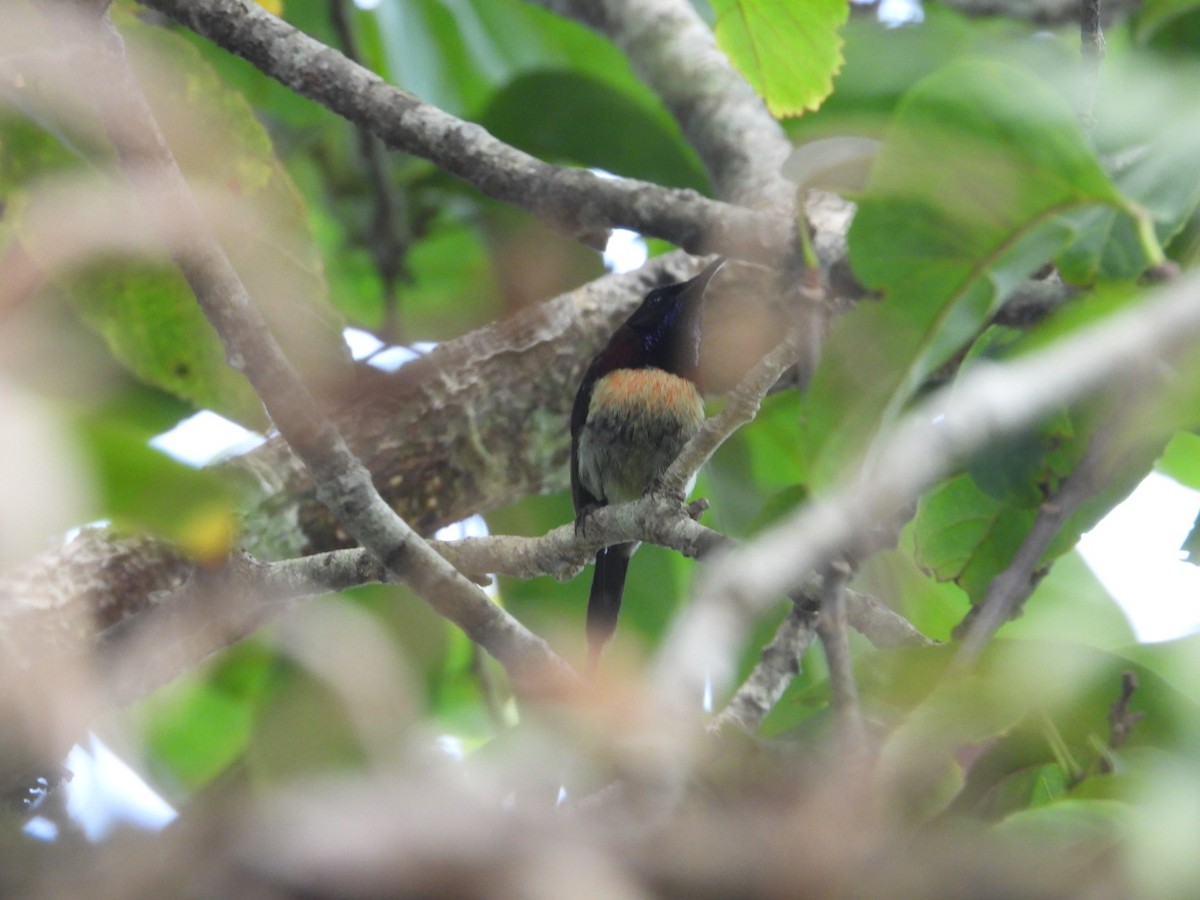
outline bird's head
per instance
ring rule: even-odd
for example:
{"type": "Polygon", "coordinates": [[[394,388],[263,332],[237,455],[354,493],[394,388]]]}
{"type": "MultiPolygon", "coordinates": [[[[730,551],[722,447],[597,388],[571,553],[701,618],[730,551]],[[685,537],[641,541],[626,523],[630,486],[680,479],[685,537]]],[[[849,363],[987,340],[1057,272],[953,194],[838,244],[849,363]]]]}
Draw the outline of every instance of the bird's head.
{"type": "Polygon", "coordinates": [[[626,323],[626,327],[635,334],[642,349],[655,363],[671,372],[694,368],[698,361],[702,302],[707,285],[724,263],[724,259],[717,259],[691,280],[652,289],[626,323]]]}

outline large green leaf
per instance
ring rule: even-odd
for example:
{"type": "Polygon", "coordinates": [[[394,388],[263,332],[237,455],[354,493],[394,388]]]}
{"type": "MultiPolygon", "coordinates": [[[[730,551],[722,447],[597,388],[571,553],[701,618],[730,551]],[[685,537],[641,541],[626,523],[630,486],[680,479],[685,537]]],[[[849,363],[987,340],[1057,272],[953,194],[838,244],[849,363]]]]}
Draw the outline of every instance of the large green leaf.
{"type": "Polygon", "coordinates": [[[1056,254],[1071,235],[1062,213],[1099,203],[1124,208],[1124,201],[1093,156],[1067,105],[1045,85],[1014,66],[990,61],[958,62],[918,83],[899,106],[850,232],[851,259],[861,283],[884,294],[882,303],[864,302],[835,326],[810,390],[806,422],[815,484],[828,483],[865,450],[881,426],[893,421],[926,377],[970,341],[1013,287],[1056,254]]]}
{"type": "Polygon", "coordinates": [[[249,426],[261,428],[265,421],[261,404],[244,377],[226,365],[220,340],[196,303],[186,281],[178,271],[164,266],[125,262],[92,267],[69,282],[69,294],[84,320],[103,336],[113,354],[143,381],[166,390],[198,407],[211,409],[249,426]]]}
{"type": "Polygon", "coordinates": [[[802,3],[779,2],[775,0],[712,0],[716,18],[716,37],[720,47],[765,100],[770,111],[777,116],[794,116],[816,108],[832,90],[833,78],[842,65],[842,41],[839,31],[847,19],[849,8],[848,0],[812,0],[802,3]]]}
{"type": "Polygon", "coordinates": [[[1121,192],[1144,211],[1143,218],[1133,218],[1114,208],[1096,208],[1082,211],[1072,217],[1080,233],[1058,259],[1058,270],[1067,282],[1083,284],[1102,278],[1116,280],[1135,278],[1161,259],[1160,245],[1164,246],[1181,231],[1194,214],[1200,201],[1200,136],[1190,120],[1181,120],[1160,129],[1150,142],[1133,150],[1133,159],[1116,173],[1114,179],[1121,192]],[[1149,226],[1154,230],[1151,240],[1149,226]]]}
{"type": "Polygon", "coordinates": [[[545,160],[570,162],[670,186],[708,190],[707,179],[698,158],[682,140],[677,126],[662,117],[660,111],[645,106],[631,95],[589,75],[568,71],[536,71],[519,76],[494,95],[478,120],[497,137],[545,160]],[[530,110],[554,110],[552,115],[530,115],[530,110]]]}
{"type": "MultiPolygon", "coordinates": [[[[417,94],[423,100],[457,115],[473,116],[491,100],[492,93],[520,75],[543,69],[570,69],[608,83],[644,105],[662,108],[658,100],[631,70],[627,59],[610,43],[589,28],[519,0],[416,0],[404,3],[383,3],[375,10],[392,82],[417,94]]],[[[538,109],[533,116],[553,116],[553,109],[538,109]]]]}

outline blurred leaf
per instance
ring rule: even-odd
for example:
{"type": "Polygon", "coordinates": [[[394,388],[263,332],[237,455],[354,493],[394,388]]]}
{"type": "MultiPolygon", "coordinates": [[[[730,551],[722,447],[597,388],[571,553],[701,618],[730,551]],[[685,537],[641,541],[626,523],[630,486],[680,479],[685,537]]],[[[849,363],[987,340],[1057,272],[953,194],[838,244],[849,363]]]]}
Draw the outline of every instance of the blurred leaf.
{"type": "Polygon", "coordinates": [[[1003,626],[1003,637],[1050,640],[1069,635],[1072,642],[1107,650],[1122,650],[1136,639],[1131,624],[1121,607],[1098,580],[1081,556],[1074,550],[1058,559],[1027,600],[1019,617],[1003,626]]]}
{"type": "Polygon", "coordinates": [[[796,484],[785,488],[767,497],[759,514],[750,524],[749,529],[751,533],[760,532],[781,521],[810,498],[810,494],[806,485],[796,484]]]}
{"type": "Polygon", "coordinates": [[[1124,837],[1133,824],[1133,813],[1128,804],[1111,800],[1087,800],[1063,799],[1055,802],[1015,812],[993,827],[995,831],[1003,835],[1042,842],[1048,841],[1070,845],[1086,844],[1106,846],[1124,837]]]}
{"type": "Polygon", "coordinates": [[[261,700],[243,756],[249,773],[256,783],[273,784],[293,782],[297,779],[325,773],[348,770],[361,765],[365,758],[360,734],[355,728],[344,702],[329,685],[307,670],[281,658],[271,680],[270,693],[261,700]]]}
{"type": "Polygon", "coordinates": [[[1131,643],[1122,650],[1123,654],[1160,676],[1175,689],[1186,695],[1192,703],[1200,704],[1200,634],[1193,634],[1174,640],[1154,643],[1136,644],[1131,643]]]}
{"type": "Polygon", "coordinates": [[[958,62],[918,83],[899,106],[850,232],[851,260],[863,285],[886,292],[882,303],[863,303],[835,325],[811,388],[806,419],[815,484],[828,483],[867,447],[881,425],[893,420],[925,378],[974,336],[1014,286],[1054,255],[1070,236],[1060,216],[1070,209],[1097,204],[1125,205],[1095,160],[1070,111],[1048,88],[1019,69],[998,62],[958,62]]]}
{"type": "Polygon", "coordinates": [[[740,429],[718,449],[711,462],[703,469],[696,494],[711,499],[714,527],[732,535],[746,535],[766,524],[764,518],[776,511],[782,514],[790,503],[799,503],[804,479],[797,421],[801,401],[797,391],[782,391],[766,397],[752,427],[740,429]]]}
{"type": "Polygon", "coordinates": [[[885,26],[874,17],[851,16],[842,29],[844,64],[834,78],[834,90],[817,111],[783,122],[790,135],[800,143],[819,137],[853,134],[880,135],[896,105],[915,83],[972,50],[981,25],[944,6],[932,5],[925,9],[925,21],[918,27],[894,28],[885,26]]]}
{"type": "Polygon", "coordinates": [[[649,109],[629,94],[591,76],[571,71],[539,71],[520,75],[495,94],[479,116],[479,122],[500,139],[544,160],[569,162],[668,186],[708,190],[707,178],[697,156],[682,139],[677,126],[663,118],[659,110],[649,109]],[[553,115],[529,115],[534,110],[554,110],[553,115]]]}
{"type": "Polygon", "coordinates": [[[1167,37],[1174,45],[1185,44],[1185,37],[1194,37],[1200,33],[1200,3],[1195,0],[1147,0],[1137,8],[1131,22],[1134,39],[1140,43],[1146,43],[1158,36],[1167,37]]]}
{"type": "Polygon", "coordinates": [[[260,644],[245,641],[226,651],[205,670],[194,672],[159,690],[138,705],[137,714],[141,730],[150,752],[152,767],[164,778],[189,795],[209,783],[243,755],[254,728],[254,724],[277,664],[274,653],[260,644]]]}
{"type": "Polygon", "coordinates": [[[439,218],[431,226],[425,237],[411,248],[405,263],[412,279],[398,287],[398,294],[406,329],[415,337],[424,340],[441,340],[456,336],[473,327],[477,327],[496,317],[500,309],[500,299],[486,246],[479,230],[459,221],[439,218]]]}
{"type": "Polygon", "coordinates": [[[251,428],[263,428],[266,422],[261,403],[244,377],[226,364],[223,347],[215,331],[204,316],[183,276],[174,268],[127,262],[92,267],[70,281],[68,293],[84,320],[103,336],[113,354],[143,381],[167,390],[198,408],[209,408],[251,428]]]}
{"type": "Polygon", "coordinates": [[[1043,767],[1061,765],[1063,753],[1087,780],[1108,778],[1100,773],[1100,750],[1108,743],[1110,707],[1120,694],[1123,672],[1134,671],[1140,683],[1129,707],[1145,715],[1128,736],[1127,748],[1151,747],[1183,752],[1200,737],[1200,709],[1152,672],[1126,657],[1066,642],[1023,641],[1004,638],[992,642],[974,670],[950,678],[944,673],[957,648],[946,647],[878,652],[871,658],[871,677],[860,682],[864,700],[876,715],[901,719],[882,749],[883,771],[915,801],[941,776],[945,765],[957,758],[967,767],[966,782],[947,812],[997,819],[1049,795],[1043,767]]]}
{"type": "MultiPolygon", "coordinates": [[[[146,86],[160,123],[185,173],[215,190],[254,202],[273,218],[257,223],[255,214],[230,225],[241,232],[228,251],[241,276],[293,359],[312,377],[321,377],[344,361],[339,321],[325,303],[320,257],[302,227],[307,215],[303,203],[275,158],[269,139],[245,100],[223,87],[195,50],[176,35],[145,26],[128,13],[118,16],[131,58],[146,86]]],[[[266,424],[261,405],[243,377],[225,364],[222,345],[200,311],[186,282],[172,266],[144,261],[121,264],[106,260],[67,280],[67,295],[75,301],[84,319],[104,337],[114,355],[139,377],[201,407],[211,408],[253,427],[266,424]]],[[[18,200],[25,180],[76,161],[72,152],[54,147],[49,134],[18,124],[0,134],[7,151],[0,175],[8,200],[18,200]]],[[[71,135],[55,132],[54,139],[74,151],[71,135]]]]}
{"type": "Polygon", "coordinates": [[[714,0],[713,7],[716,14],[715,30],[718,44],[764,99],[773,115],[781,117],[797,115],[816,108],[832,90],[832,80],[842,63],[840,28],[846,22],[850,4],[845,0],[816,0],[801,4],[782,4],[759,0],[714,0]]]}
{"type": "Polygon", "coordinates": [[[969,607],[969,601],[964,591],[951,581],[942,583],[918,567],[912,547],[912,531],[914,526],[912,521],[902,530],[899,547],[875,555],[863,565],[854,587],[877,598],[903,615],[923,634],[932,639],[945,641],[950,639],[952,630],[965,616],[969,607]]]}
{"type": "Polygon", "coordinates": [[[973,457],[968,464],[968,473],[977,486],[990,497],[1018,507],[1033,508],[1053,498],[1082,455],[1087,440],[1079,437],[1069,414],[1060,412],[1030,431],[992,442],[973,457]]]}
{"type": "Polygon", "coordinates": [[[1200,490],[1200,435],[1190,432],[1177,432],[1170,440],[1156,463],[1157,469],[1183,485],[1194,490],[1200,490]]]}
{"type": "Polygon", "coordinates": [[[8,227],[18,209],[16,201],[20,192],[38,179],[45,179],[57,173],[68,171],[83,162],[76,149],[65,134],[49,130],[51,123],[44,121],[37,123],[21,115],[15,115],[7,106],[0,106],[0,187],[5,203],[3,222],[8,227]]]}
{"type": "Polygon", "coordinates": [[[489,100],[492,92],[520,75],[537,69],[570,68],[611,84],[657,107],[660,102],[631,71],[623,54],[596,33],[568,19],[517,0],[456,0],[447,4],[433,0],[416,0],[412,2],[381,4],[373,13],[379,25],[392,81],[428,102],[456,115],[473,117],[489,100]]]}
{"type": "MultiPolygon", "coordinates": [[[[305,226],[308,210],[275,156],[268,136],[243,96],[227,89],[195,49],[174,34],[145,26],[132,17],[121,17],[121,27],[129,53],[169,144],[188,178],[254,206],[244,221],[224,223],[237,235],[224,241],[233,264],[290,357],[310,378],[321,379],[345,362],[340,320],[327,304],[320,256],[305,226]]],[[[242,376],[222,366],[224,352],[213,331],[197,313],[195,301],[185,282],[173,271],[154,272],[141,265],[115,271],[106,265],[99,274],[83,277],[70,293],[79,300],[89,321],[102,332],[120,358],[140,376],[197,403],[254,426],[263,424],[262,412],[242,376]]]]}
{"type": "MultiPolygon", "coordinates": [[[[170,539],[202,562],[223,559],[232,545],[236,530],[236,499],[233,490],[217,470],[192,468],[169,457],[148,445],[152,433],[139,421],[103,409],[78,420],[82,448],[91,463],[98,504],[97,517],[112,520],[118,527],[149,531],[170,539]]],[[[132,407],[128,414],[137,415],[132,407]]]]}
{"type": "MultiPolygon", "coordinates": [[[[1158,244],[1166,246],[1187,223],[1200,203],[1200,134],[1191,120],[1183,119],[1161,129],[1149,144],[1138,147],[1132,151],[1134,158],[1115,174],[1114,183],[1129,200],[1138,204],[1152,220],[1158,244]]],[[[1135,279],[1157,260],[1148,248],[1135,220],[1115,208],[1088,209],[1071,216],[1080,232],[1058,259],[1059,272],[1068,283],[1087,284],[1101,277],[1111,280],[1135,279]]]]}

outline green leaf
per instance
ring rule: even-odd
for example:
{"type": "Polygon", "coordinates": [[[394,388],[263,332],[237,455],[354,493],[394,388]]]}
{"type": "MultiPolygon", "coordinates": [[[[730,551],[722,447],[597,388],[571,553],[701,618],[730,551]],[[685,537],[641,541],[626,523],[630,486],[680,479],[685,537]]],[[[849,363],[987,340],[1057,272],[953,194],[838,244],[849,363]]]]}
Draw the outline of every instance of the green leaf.
{"type": "Polygon", "coordinates": [[[798,115],[817,108],[832,90],[834,76],[842,65],[842,39],[839,32],[848,17],[849,5],[845,0],[809,0],[803,3],[789,3],[776,0],[713,0],[716,22],[715,31],[718,44],[766,102],[772,114],[781,117],[798,115]]]}
{"type": "Polygon", "coordinates": [[[94,266],[68,281],[68,294],[83,319],[103,337],[114,356],[142,380],[174,394],[199,408],[209,408],[250,427],[262,428],[266,422],[260,402],[245,378],[227,365],[220,339],[199,308],[184,277],[173,268],[128,262],[94,266]]]}
{"type": "Polygon", "coordinates": [[[561,70],[533,72],[519,76],[494,95],[479,117],[479,122],[500,139],[545,160],[569,162],[670,186],[708,191],[708,181],[698,157],[682,139],[678,127],[658,109],[647,107],[638,99],[604,81],[581,73],[561,70]],[[530,110],[555,110],[553,115],[530,115],[530,110]]]}
{"type": "Polygon", "coordinates": [[[1036,509],[1015,507],[985,494],[968,475],[959,475],[938,487],[920,501],[912,532],[917,563],[941,581],[953,581],[966,591],[974,604],[982,600],[992,579],[1007,566],[1036,518],[1036,509]]]}
{"type": "Polygon", "coordinates": [[[911,523],[901,532],[900,547],[876,554],[865,563],[855,584],[856,588],[877,598],[902,614],[923,634],[934,640],[949,641],[953,630],[968,612],[969,601],[964,592],[952,582],[941,582],[919,568],[911,551],[911,523]]]}
{"type": "Polygon", "coordinates": [[[851,261],[862,284],[885,294],[881,303],[863,303],[834,327],[809,394],[807,428],[815,484],[829,483],[865,450],[880,427],[894,420],[924,380],[971,340],[1014,286],[1055,255],[1071,235],[1062,213],[1100,203],[1123,207],[1124,201],[1098,165],[1066,104],[1045,85],[1015,67],[995,62],[972,61],[954,64],[918,83],[900,104],[850,232],[851,261]]]}
{"type": "Polygon", "coordinates": [[[1156,463],[1157,469],[1181,484],[1195,490],[1200,490],[1200,435],[1190,432],[1178,432],[1170,440],[1156,463]]]}
{"type": "Polygon", "coordinates": [[[1135,278],[1161,260],[1161,248],[1179,233],[1194,214],[1200,201],[1200,138],[1189,120],[1181,120],[1161,128],[1145,144],[1134,149],[1134,158],[1115,174],[1114,181],[1124,196],[1139,206],[1137,218],[1114,208],[1088,209],[1071,217],[1080,233],[1058,259],[1059,274],[1069,283],[1086,284],[1101,278],[1114,281],[1135,278]]]}
{"type": "Polygon", "coordinates": [[[191,468],[147,445],[152,433],[143,425],[143,405],[126,404],[124,408],[107,407],[78,420],[81,448],[91,464],[97,505],[94,515],[110,520],[120,528],[147,530],[169,539],[202,561],[223,559],[231,546],[236,529],[236,508],[234,491],[217,470],[191,468]]]}
{"type": "Polygon", "coordinates": [[[158,775],[187,793],[198,790],[222,773],[244,753],[253,731],[261,703],[269,687],[276,667],[275,654],[260,644],[245,642],[226,651],[205,671],[191,673],[156,692],[138,705],[136,712],[143,737],[151,754],[150,762],[158,775]]]}
{"type": "Polygon", "coordinates": [[[996,832],[1009,837],[1071,845],[1099,843],[1107,845],[1124,836],[1132,829],[1134,822],[1133,810],[1128,804],[1113,800],[1086,800],[1065,799],[1015,812],[993,827],[996,832]]]}
{"type": "Polygon", "coordinates": [[[1117,760],[1140,747],[1188,755],[1200,731],[1200,709],[1154,673],[1126,656],[1070,643],[999,639],[989,646],[978,664],[968,672],[948,677],[945,670],[957,650],[951,646],[875,653],[870,662],[871,677],[860,682],[865,706],[880,718],[901,719],[884,744],[880,763],[899,776],[893,781],[918,794],[933,785],[951,760],[962,759],[967,767],[965,784],[948,811],[994,820],[1054,795],[1054,786],[1044,781],[1045,767],[1066,765],[1089,781],[1105,779],[1100,766],[1102,756],[1112,759],[1113,751],[1107,750],[1110,707],[1121,693],[1123,673],[1133,671],[1139,681],[1129,709],[1145,714],[1128,735],[1126,747],[1116,753],[1117,760]]]}
{"type": "Polygon", "coordinates": [[[1145,644],[1130,644],[1124,648],[1123,654],[1154,672],[1173,687],[1187,696],[1192,703],[1200,703],[1200,634],[1193,634],[1176,640],[1145,644]]]}
{"type": "Polygon", "coordinates": [[[1146,43],[1159,36],[1171,37],[1173,31],[1176,42],[1184,34],[1194,37],[1200,24],[1200,2],[1196,0],[1146,0],[1136,11],[1131,22],[1134,39],[1140,43],[1146,43]]]}
{"type": "Polygon", "coordinates": [[[1136,639],[1132,627],[1122,608],[1100,582],[1079,554],[1073,550],[1059,558],[1025,603],[1021,616],[1003,626],[1004,637],[1050,640],[1070,635],[1072,642],[1105,650],[1116,650],[1128,647],[1136,639]]]}

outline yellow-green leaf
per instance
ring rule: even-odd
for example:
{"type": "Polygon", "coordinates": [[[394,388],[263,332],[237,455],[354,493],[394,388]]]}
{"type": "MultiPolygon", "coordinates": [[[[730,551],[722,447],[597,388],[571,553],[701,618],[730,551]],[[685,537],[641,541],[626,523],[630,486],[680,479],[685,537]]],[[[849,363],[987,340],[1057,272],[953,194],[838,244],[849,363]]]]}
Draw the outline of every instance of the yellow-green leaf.
{"type": "Polygon", "coordinates": [[[766,102],[772,114],[779,117],[795,116],[816,109],[831,92],[833,79],[843,63],[841,28],[847,19],[849,7],[847,0],[713,0],[718,44],[766,102]]]}

